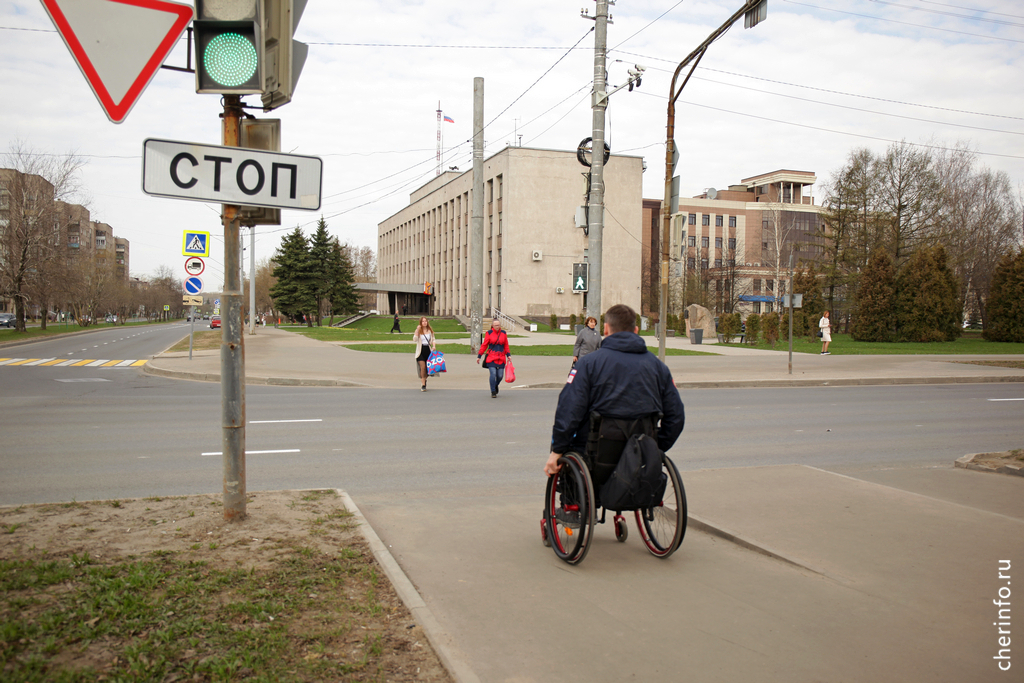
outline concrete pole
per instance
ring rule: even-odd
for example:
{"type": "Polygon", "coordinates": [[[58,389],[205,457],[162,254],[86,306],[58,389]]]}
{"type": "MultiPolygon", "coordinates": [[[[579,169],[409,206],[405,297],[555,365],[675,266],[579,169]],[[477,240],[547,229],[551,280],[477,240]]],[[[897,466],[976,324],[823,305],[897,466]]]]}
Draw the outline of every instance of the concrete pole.
{"type": "MultiPolygon", "coordinates": [[[[223,300],[221,357],[223,488],[224,518],[228,520],[243,519],[246,514],[244,353],[243,349],[241,271],[239,209],[238,205],[223,205],[223,218],[225,243],[223,300]]],[[[224,146],[239,146],[239,121],[243,114],[239,95],[224,95],[224,146]]]]}
{"type": "Polygon", "coordinates": [[[470,304],[471,312],[471,344],[475,353],[482,341],[484,258],[484,192],[483,169],[484,141],[484,80],[481,76],[474,78],[473,151],[472,208],[470,242],[470,272],[471,294],[470,304]]]}
{"type": "Polygon", "coordinates": [[[249,335],[255,335],[255,225],[250,227],[250,274],[249,278],[250,284],[249,307],[249,335]]]}
{"type": "Polygon", "coordinates": [[[592,106],[593,115],[590,195],[588,217],[588,249],[589,277],[587,299],[587,315],[601,321],[602,305],[602,284],[603,276],[602,265],[604,205],[604,183],[605,111],[607,107],[606,64],[608,9],[608,0],[596,0],[596,6],[593,93],[592,106]]]}

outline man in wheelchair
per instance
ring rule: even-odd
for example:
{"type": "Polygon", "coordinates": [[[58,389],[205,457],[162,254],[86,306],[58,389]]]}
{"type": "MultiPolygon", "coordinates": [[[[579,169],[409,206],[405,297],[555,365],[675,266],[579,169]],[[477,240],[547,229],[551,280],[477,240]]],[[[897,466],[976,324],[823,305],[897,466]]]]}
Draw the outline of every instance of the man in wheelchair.
{"type": "Polygon", "coordinates": [[[583,454],[597,489],[610,476],[629,437],[635,433],[643,433],[655,439],[662,452],[669,450],[682,432],[685,420],[684,407],[668,367],[649,351],[636,326],[636,313],[627,305],[617,304],[605,313],[604,331],[605,337],[599,349],[580,359],[570,373],[559,396],[552,433],[551,452],[543,470],[549,477],[560,471],[559,458],[568,451],[583,454]]]}

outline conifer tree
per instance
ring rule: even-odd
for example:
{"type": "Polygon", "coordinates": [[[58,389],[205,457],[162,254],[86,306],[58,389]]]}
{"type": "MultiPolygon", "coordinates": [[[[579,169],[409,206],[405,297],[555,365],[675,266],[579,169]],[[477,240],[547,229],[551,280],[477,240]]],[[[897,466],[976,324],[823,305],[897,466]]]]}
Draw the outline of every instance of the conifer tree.
{"type": "Polygon", "coordinates": [[[313,285],[314,273],[310,262],[309,245],[300,228],[296,228],[285,236],[273,259],[276,264],[272,275],[277,278],[277,282],[271,289],[270,294],[274,301],[276,308],[293,317],[307,316],[307,325],[311,327],[316,308],[316,302],[313,285]]]}
{"type": "Polygon", "coordinates": [[[987,324],[984,331],[984,338],[991,341],[1006,342],[1024,342],[1024,247],[1015,255],[1008,255],[1003,258],[993,273],[987,307],[987,324]]]}
{"type": "Polygon", "coordinates": [[[808,269],[800,271],[794,274],[794,292],[802,294],[801,309],[794,309],[794,337],[801,336],[815,337],[818,329],[817,324],[825,305],[822,293],[822,281],[813,262],[808,269]],[[802,315],[797,315],[798,310],[802,315]]]}
{"type": "Polygon", "coordinates": [[[858,341],[868,341],[885,342],[894,340],[895,318],[895,276],[892,258],[884,248],[877,248],[872,253],[865,268],[859,277],[855,300],[856,310],[851,331],[853,338],[858,341]]]}
{"type": "Polygon", "coordinates": [[[328,296],[331,306],[332,322],[334,314],[352,314],[358,309],[358,296],[353,286],[354,274],[348,249],[342,246],[336,237],[331,244],[331,256],[327,273],[329,285],[328,296]]]}
{"type": "Polygon", "coordinates": [[[913,254],[897,276],[896,285],[895,309],[897,328],[896,341],[929,342],[954,340],[960,335],[961,305],[958,284],[947,263],[946,252],[942,246],[920,249],[913,254]]]}

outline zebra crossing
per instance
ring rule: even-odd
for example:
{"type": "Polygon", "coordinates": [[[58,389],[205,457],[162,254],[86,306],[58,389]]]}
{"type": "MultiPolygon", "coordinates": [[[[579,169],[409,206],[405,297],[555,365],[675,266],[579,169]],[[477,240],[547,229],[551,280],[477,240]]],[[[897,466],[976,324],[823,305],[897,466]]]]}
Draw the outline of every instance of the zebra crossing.
{"type": "Polygon", "coordinates": [[[77,367],[100,368],[121,368],[138,367],[146,364],[147,360],[130,359],[126,360],[94,359],[31,358],[0,358],[0,367],[77,367]]]}

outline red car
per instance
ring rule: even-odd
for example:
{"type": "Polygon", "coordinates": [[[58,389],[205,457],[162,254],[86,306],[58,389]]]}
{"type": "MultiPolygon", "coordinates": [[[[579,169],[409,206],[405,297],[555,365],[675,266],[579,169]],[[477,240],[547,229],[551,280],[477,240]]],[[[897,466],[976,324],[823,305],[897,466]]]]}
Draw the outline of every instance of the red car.
{"type": "Polygon", "coordinates": [[[211,317],[210,322],[210,329],[217,328],[221,328],[221,318],[218,314],[211,317]]]}

